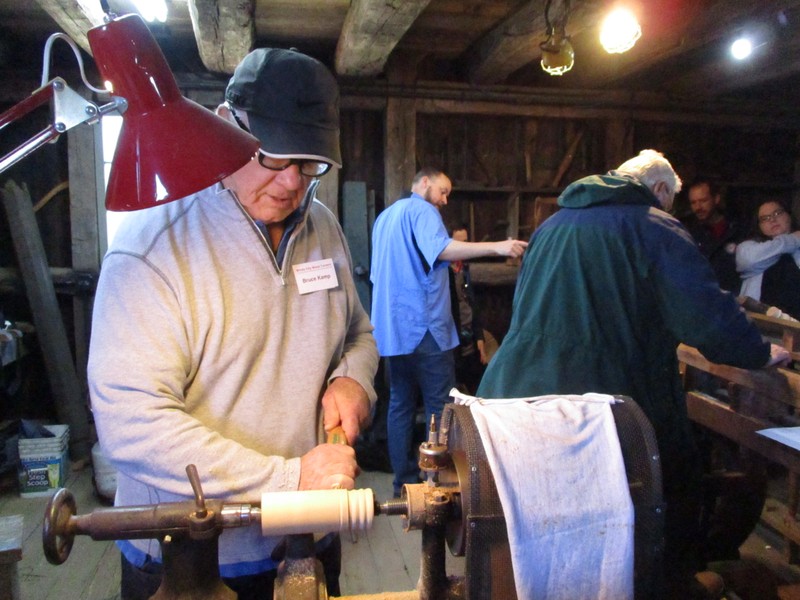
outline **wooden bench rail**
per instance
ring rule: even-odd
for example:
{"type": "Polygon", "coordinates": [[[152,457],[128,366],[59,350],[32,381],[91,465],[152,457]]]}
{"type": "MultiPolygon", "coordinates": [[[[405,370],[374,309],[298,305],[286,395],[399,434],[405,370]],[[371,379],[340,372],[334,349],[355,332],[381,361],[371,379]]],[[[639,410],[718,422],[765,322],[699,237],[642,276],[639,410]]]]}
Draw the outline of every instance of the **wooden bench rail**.
{"type": "Polygon", "coordinates": [[[791,353],[795,361],[800,360],[800,322],[789,321],[785,319],[774,318],[763,314],[747,311],[747,315],[764,335],[780,340],[780,344],[791,353]]]}
{"type": "Polygon", "coordinates": [[[775,426],[757,418],[747,416],[732,410],[730,406],[706,394],[691,391],[687,393],[687,407],[691,420],[733,441],[739,445],[753,451],[786,468],[791,471],[800,473],[800,453],[793,449],[781,443],[756,433],[759,430],[775,426]]]}
{"type": "Polygon", "coordinates": [[[800,408],[800,372],[784,368],[773,368],[754,370],[747,370],[725,365],[710,362],[696,349],[681,343],[677,351],[679,360],[686,365],[711,374],[725,380],[774,399],[794,408],[800,408]]]}
{"type": "MultiPolygon", "coordinates": [[[[748,370],[710,362],[696,349],[681,343],[677,351],[683,374],[688,415],[693,422],[733,442],[741,448],[787,469],[788,475],[789,498],[786,504],[770,499],[762,512],[761,521],[779,532],[787,542],[785,556],[789,562],[796,562],[800,553],[800,523],[797,519],[798,509],[798,477],[800,473],[800,452],[756,432],[760,430],[775,427],[800,425],[800,372],[784,368],[771,368],[748,370]],[[693,388],[694,381],[705,383],[702,373],[713,375],[723,384],[727,397],[715,397],[693,388]]],[[[781,332],[799,330],[798,324],[758,315],[752,319],[758,326],[781,332]]]]}

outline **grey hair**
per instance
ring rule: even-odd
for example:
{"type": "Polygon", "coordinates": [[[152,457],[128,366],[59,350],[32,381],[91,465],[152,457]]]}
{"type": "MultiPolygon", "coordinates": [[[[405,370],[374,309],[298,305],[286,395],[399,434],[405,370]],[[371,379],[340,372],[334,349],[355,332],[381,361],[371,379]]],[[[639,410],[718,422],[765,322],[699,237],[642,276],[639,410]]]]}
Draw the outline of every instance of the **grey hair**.
{"type": "Polygon", "coordinates": [[[631,158],[620,165],[616,170],[634,177],[640,181],[651,190],[660,182],[666,183],[674,194],[680,193],[682,186],[682,181],[662,153],[651,149],[645,149],[640,152],[638,156],[631,158]]]}

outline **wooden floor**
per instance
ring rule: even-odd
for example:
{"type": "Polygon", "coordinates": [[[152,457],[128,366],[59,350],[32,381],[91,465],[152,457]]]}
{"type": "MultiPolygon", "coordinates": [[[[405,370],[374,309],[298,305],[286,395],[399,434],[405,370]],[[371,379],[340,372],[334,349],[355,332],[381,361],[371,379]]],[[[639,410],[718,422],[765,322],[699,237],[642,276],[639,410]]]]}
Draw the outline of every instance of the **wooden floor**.
{"type": "MultiPolygon", "coordinates": [[[[20,514],[24,516],[23,557],[18,564],[18,575],[21,600],[110,600],[119,598],[119,553],[112,542],[95,542],[84,536],[77,536],[69,558],[63,565],[55,566],[47,562],[42,550],[42,525],[45,509],[49,498],[21,498],[13,485],[5,489],[0,497],[0,515],[4,516],[20,514]]],[[[94,491],[91,480],[91,468],[86,468],[81,471],[69,473],[65,486],[74,493],[79,514],[90,512],[101,505],[94,491]]]]}
{"type": "MultiPolygon", "coordinates": [[[[77,537],[68,560],[61,566],[50,565],[43,556],[41,539],[43,515],[48,498],[20,498],[14,487],[6,482],[6,490],[0,490],[0,516],[24,515],[24,534],[23,557],[18,566],[21,600],[119,600],[119,554],[113,542],[96,542],[84,536],[77,537]]],[[[376,516],[372,529],[355,540],[343,539],[343,568],[341,582],[343,596],[414,589],[419,575],[421,533],[417,531],[404,532],[400,516],[376,516]]],[[[782,557],[783,541],[769,530],[759,526],[742,547],[744,569],[725,577],[750,593],[731,597],[746,600],[768,600],[761,589],[778,589],[779,600],[800,600],[800,568],[786,564],[782,557]]],[[[91,468],[69,474],[67,486],[75,495],[79,514],[85,514],[103,505],[96,496],[91,481],[91,468]]],[[[378,500],[391,498],[391,475],[377,472],[364,472],[357,481],[360,488],[372,488],[378,500]]],[[[450,557],[448,552],[448,574],[463,574],[463,558],[450,557]]]]}

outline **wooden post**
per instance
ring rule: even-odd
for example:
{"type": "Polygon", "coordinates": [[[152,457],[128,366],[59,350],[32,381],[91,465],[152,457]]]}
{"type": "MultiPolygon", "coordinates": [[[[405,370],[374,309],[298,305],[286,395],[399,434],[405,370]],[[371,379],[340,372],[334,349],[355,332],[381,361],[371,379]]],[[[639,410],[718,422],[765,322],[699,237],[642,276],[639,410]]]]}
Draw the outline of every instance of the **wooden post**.
{"type": "Polygon", "coordinates": [[[414,99],[398,98],[388,98],[386,110],[385,169],[385,181],[384,202],[387,207],[400,198],[403,190],[410,188],[412,180],[416,172],[416,118],[415,103],[414,99]]]}
{"type": "Polygon", "coordinates": [[[320,183],[317,189],[316,194],[317,199],[333,212],[333,213],[339,220],[338,198],[339,176],[340,172],[338,168],[333,167],[329,172],[320,178],[320,183]]]}
{"type": "MultiPolygon", "coordinates": [[[[72,249],[72,266],[76,270],[98,274],[102,258],[107,246],[105,207],[105,192],[102,147],[102,132],[100,127],[83,125],[68,131],[68,155],[70,194],[70,218],[72,249]]],[[[73,300],[75,358],[76,370],[83,392],[87,392],[86,370],[88,359],[92,304],[93,296],[75,295],[73,300]]]]}
{"type": "Polygon", "coordinates": [[[370,254],[369,239],[371,225],[369,221],[368,200],[368,194],[365,182],[346,181],[343,185],[343,229],[348,242],[353,262],[355,286],[363,307],[369,313],[371,309],[371,294],[369,277],[370,265],[370,254]]]}
{"type": "Polygon", "coordinates": [[[0,192],[6,212],[19,267],[21,272],[49,379],[50,386],[59,420],[70,427],[70,454],[74,461],[89,459],[91,446],[88,421],[88,408],[78,379],[51,277],[39,229],[36,220],[30,196],[26,190],[9,180],[0,192]]]}
{"type": "MultiPolygon", "coordinates": [[[[417,171],[416,150],[416,126],[417,104],[414,98],[389,97],[387,101],[385,115],[384,168],[385,183],[384,192],[384,207],[387,207],[400,198],[404,190],[410,189],[412,180],[417,171]]],[[[417,65],[423,57],[423,53],[394,52],[387,63],[385,69],[387,81],[394,85],[415,85],[417,76],[417,65]]]]}

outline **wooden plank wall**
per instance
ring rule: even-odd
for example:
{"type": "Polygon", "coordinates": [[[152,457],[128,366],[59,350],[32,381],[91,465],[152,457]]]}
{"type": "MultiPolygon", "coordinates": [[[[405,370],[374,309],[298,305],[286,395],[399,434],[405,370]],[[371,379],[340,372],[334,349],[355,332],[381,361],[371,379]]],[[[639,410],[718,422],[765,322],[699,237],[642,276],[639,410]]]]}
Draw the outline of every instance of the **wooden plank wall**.
{"type": "Polygon", "coordinates": [[[368,190],[374,190],[380,203],[380,209],[384,208],[384,163],[383,158],[384,120],[382,112],[366,110],[343,110],[340,117],[341,129],[341,147],[343,162],[343,167],[340,177],[340,181],[362,181],[366,183],[368,190]]]}
{"type": "Polygon", "coordinates": [[[474,240],[501,239],[515,233],[527,238],[532,231],[534,200],[538,195],[557,192],[562,185],[587,173],[605,170],[602,153],[603,123],[598,121],[499,116],[449,115],[419,114],[418,121],[417,161],[421,165],[430,164],[442,168],[453,181],[454,189],[448,205],[442,213],[448,227],[465,222],[473,227],[471,233],[474,240]],[[518,213],[519,223],[513,222],[518,213]],[[578,137],[580,144],[573,146],[578,137]]]}

